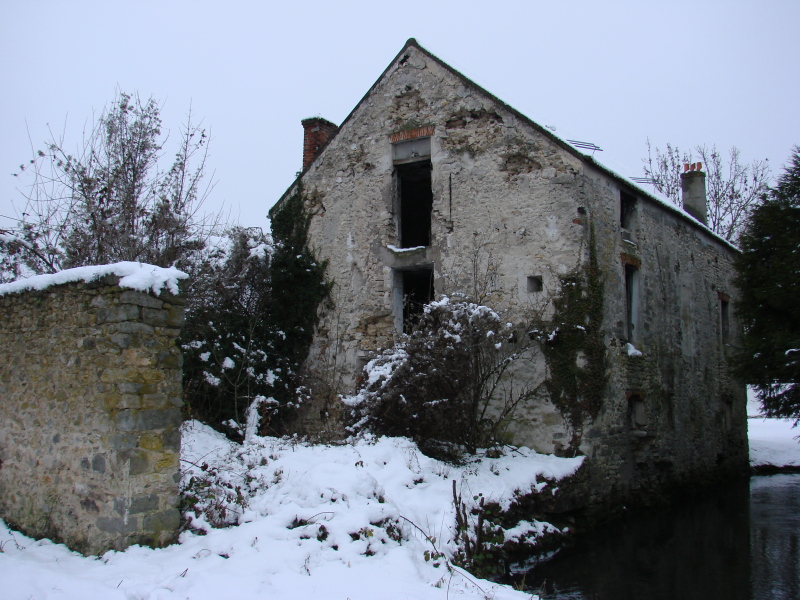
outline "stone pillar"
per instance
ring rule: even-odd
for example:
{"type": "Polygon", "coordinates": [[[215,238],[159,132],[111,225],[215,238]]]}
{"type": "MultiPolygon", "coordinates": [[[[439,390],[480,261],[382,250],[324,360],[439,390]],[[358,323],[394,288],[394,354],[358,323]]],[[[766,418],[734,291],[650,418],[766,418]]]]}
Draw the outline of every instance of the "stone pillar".
{"type": "Polygon", "coordinates": [[[160,296],[119,287],[116,275],[98,281],[72,283],[0,296],[0,515],[9,525],[33,537],[48,537],[86,554],[100,554],[111,549],[121,550],[134,543],[161,547],[174,539],[179,527],[179,467],[182,378],[182,356],[175,342],[183,322],[184,300],[163,292],[160,296]]]}

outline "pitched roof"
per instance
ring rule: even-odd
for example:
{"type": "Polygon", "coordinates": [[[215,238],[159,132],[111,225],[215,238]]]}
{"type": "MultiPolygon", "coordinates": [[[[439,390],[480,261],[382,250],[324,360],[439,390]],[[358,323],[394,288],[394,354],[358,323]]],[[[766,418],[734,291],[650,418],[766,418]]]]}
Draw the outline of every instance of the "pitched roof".
{"type": "Polygon", "coordinates": [[[409,48],[413,47],[459,79],[462,83],[488,98],[506,110],[512,113],[515,117],[579,159],[597,169],[628,188],[635,189],[638,194],[671,211],[722,242],[733,249],[738,250],[736,246],[712,231],[680,208],[655,196],[632,181],[598,162],[591,156],[584,154],[565,140],[548,129],[540,125],[467,77],[418,44],[415,38],[409,38],[401,50],[391,61],[365,94],[341,123],[337,132],[331,136],[312,161],[303,169],[281,197],[269,211],[267,215],[271,218],[277,208],[321,155],[325,149],[338,135],[360,107],[369,97],[393,66],[409,48]]]}

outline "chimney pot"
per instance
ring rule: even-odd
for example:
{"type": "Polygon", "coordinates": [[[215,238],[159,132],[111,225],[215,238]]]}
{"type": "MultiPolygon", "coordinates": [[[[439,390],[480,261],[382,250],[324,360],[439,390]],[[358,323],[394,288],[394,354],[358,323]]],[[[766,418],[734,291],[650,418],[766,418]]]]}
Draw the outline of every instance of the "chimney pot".
{"type": "Polygon", "coordinates": [[[329,121],[320,117],[312,117],[301,121],[304,131],[303,158],[303,163],[302,170],[305,170],[318,155],[325,146],[331,137],[338,131],[338,127],[329,121]]]}

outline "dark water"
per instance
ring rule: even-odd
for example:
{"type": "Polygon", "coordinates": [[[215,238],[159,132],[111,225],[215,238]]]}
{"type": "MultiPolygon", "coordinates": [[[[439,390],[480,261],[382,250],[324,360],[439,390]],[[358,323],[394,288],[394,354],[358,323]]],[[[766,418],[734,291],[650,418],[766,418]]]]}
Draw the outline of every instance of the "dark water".
{"type": "Polygon", "coordinates": [[[538,593],[546,600],[638,600],[642,599],[765,600],[800,600],[800,474],[755,477],[719,488],[671,509],[633,515],[599,532],[572,549],[560,552],[555,558],[537,565],[526,574],[527,591],[538,593]]]}

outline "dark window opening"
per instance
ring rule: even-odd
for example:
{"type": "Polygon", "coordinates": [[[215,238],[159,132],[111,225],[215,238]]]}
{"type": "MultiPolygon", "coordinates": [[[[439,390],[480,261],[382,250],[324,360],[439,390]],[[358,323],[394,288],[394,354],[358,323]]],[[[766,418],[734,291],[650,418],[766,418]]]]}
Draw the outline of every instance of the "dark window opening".
{"type": "Polygon", "coordinates": [[[644,402],[641,396],[637,394],[633,394],[629,396],[628,401],[630,425],[631,429],[638,430],[644,430],[647,426],[647,416],[644,402]]]}
{"type": "Polygon", "coordinates": [[[403,312],[403,333],[409,333],[422,314],[424,306],[434,300],[434,288],[433,267],[407,271],[401,271],[402,282],[403,312]]]}
{"type": "Polygon", "coordinates": [[[620,192],[620,224],[623,229],[629,230],[634,228],[634,219],[636,212],[636,197],[625,192],[620,192]]]}
{"type": "Polygon", "coordinates": [[[399,234],[401,248],[411,248],[421,246],[429,246],[431,241],[431,218],[433,199],[431,179],[431,161],[426,161],[396,166],[397,179],[400,209],[399,234]]]}
{"type": "Polygon", "coordinates": [[[722,340],[723,344],[727,344],[729,340],[730,327],[729,318],[729,301],[722,299],[721,302],[721,326],[722,340]]]}
{"type": "Polygon", "coordinates": [[[543,291],[543,280],[541,276],[527,276],[527,292],[531,293],[543,291]]]}
{"type": "Polygon", "coordinates": [[[632,265],[625,265],[625,282],[626,304],[626,334],[629,342],[633,342],[636,337],[639,315],[639,270],[632,265]]]}

